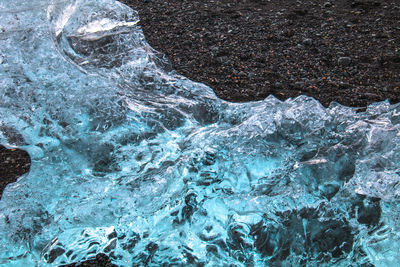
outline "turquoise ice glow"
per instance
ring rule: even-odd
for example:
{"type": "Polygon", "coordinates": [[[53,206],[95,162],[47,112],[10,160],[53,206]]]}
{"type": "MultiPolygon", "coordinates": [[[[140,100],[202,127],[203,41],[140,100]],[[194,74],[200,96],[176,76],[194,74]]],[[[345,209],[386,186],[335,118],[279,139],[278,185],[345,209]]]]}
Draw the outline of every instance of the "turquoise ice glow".
{"type": "Polygon", "coordinates": [[[335,104],[326,109],[315,100],[304,96],[282,102],[271,96],[263,101],[235,104],[218,99],[208,86],[193,82],[169,70],[166,60],[148,45],[139,26],[137,13],[121,3],[110,0],[27,1],[5,0],[0,3],[0,143],[9,146],[16,146],[28,151],[32,159],[31,171],[6,188],[0,203],[0,263],[6,266],[54,266],[93,258],[98,253],[107,253],[115,264],[122,266],[171,266],[194,264],[212,266],[265,266],[296,265],[309,266],[338,265],[393,266],[399,263],[400,131],[400,106],[383,102],[372,105],[364,112],[335,104]]]}

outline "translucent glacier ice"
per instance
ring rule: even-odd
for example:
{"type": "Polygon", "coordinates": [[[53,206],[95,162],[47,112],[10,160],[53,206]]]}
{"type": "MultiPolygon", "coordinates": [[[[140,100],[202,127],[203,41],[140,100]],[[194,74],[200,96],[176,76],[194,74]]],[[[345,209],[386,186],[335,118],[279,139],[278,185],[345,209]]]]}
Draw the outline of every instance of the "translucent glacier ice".
{"type": "Polygon", "coordinates": [[[121,3],[110,0],[2,0],[0,8],[0,144],[16,146],[28,151],[32,159],[31,171],[6,188],[0,203],[0,264],[7,266],[54,266],[89,259],[102,252],[110,256],[113,263],[122,266],[173,266],[193,264],[212,266],[265,266],[295,265],[310,266],[394,266],[400,262],[399,218],[400,180],[400,106],[383,102],[372,105],[364,112],[335,104],[326,109],[314,99],[302,96],[282,102],[271,96],[263,101],[235,104],[218,99],[210,88],[180,76],[170,69],[165,59],[148,45],[139,26],[137,13],[121,3]]]}

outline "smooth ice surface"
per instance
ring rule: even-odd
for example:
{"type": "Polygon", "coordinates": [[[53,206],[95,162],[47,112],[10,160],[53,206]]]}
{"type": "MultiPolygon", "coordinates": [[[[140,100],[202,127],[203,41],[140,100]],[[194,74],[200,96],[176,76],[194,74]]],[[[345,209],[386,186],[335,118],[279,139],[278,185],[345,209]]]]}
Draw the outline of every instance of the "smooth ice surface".
{"type": "Polygon", "coordinates": [[[114,263],[123,266],[172,264],[220,266],[230,264],[237,266],[252,265],[355,266],[394,266],[400,262],[399,218],[400,180],[400,106],[384,102],[369,106],[365,112],[335,104],[326,109],[313,99],[304,96],[282,102],[272,97],[256,102],[233,104],[217,99],[211,89],[180,76],[170,69],[168,63],[146,43],[138,23],[138,14],[121,3],[110,0],[27,1],[23,0],[2,0],[0,7],[0,143],[26,149],[32,157],[31,171],[6,188],[0,203],[0,264],[7,266],[53,266],[89,259],[101,252],[108,254],[114,263]]]}

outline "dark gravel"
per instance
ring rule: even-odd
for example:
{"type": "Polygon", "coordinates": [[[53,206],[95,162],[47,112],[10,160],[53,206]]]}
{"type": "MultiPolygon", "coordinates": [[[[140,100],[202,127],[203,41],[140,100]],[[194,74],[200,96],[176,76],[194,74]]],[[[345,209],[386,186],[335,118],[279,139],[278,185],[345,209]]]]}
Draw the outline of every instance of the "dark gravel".
{"type": "Polygon", "coordinates": [[[60,267],[117,267],[117,265],[111,263],[111,259],[106,255],[102,253],[98,254],[97,254],[95,259],[90,260],[79,263],[75,263],[59,266],[60,267]]]}
{"type": "Polygon", "coordinates": [[[175,69],[180,73],[196,81],[205,83],[214,89],[216,94],[221,98],[232,101],[245,101],[262,99],[272,94],[281,99],[285,99],[303,94],[314,97],[327,107],[332,100],[348,106],[363,107],[370,103],[387,99],[393,102],[400,102],[400,0],[333,0],[329,1],[293,0],[194,0],[121,0],[139,11],[142,27],[148,42],[154,48],[166,54],[175,69]]]}
{"type": "MultiPolygon", "coordinates": [[[[348,106],[365,107],[367,104],[388,99],[394,104],[400,101],[400,0],[334,0],[328,1],[296,0],[193,0],[120,0],[139,11],[141,26],[150,45],[167,56],[174,68],[181,74],[194,80],[211,86],[219,97],[231,101],[246,101],[263,99],[272,93],[282,100],[302,94],[314,97],[327,107],[332,100],[348,106]]],[[[29,170],[30,162],[28,153],[18,149],[8,150],[0,145],[0,196],[6,184],[13,182],[21,175],[29,170]]],[[[102,254],[95,259],[66,266],[113,266],[106,255],[102,254]]]]}
{"type": "Polygon", "coordinates": [[[25,173],[29,171],[30,167],[30,158],[28,153],[22,150],[18,149],[7,149],[3,146],[0,145],[0,199],[5,186],[8,184],[16,181],[18,177],[25,173]]]}

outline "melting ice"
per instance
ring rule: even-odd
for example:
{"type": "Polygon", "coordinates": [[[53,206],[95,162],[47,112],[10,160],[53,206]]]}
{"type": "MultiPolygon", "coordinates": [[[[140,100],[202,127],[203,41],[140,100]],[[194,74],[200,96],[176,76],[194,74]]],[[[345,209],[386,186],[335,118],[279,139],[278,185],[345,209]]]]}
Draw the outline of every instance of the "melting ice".
{"type": "Polygon", "coordinates": [[[110,0],[27,1],[5,0],[0,3],[0,142],[5,145],[19,147],[28,151],[32,159],[31,171],[6,188],[0,203],[0,263],[5,266],[54,266],[91,259],[98,253],[106,253],[118,266],[175,266],[179,265],[234,266],[296,265],[309,266],[337,265],[394,266],[400,262],[399,218],[400,178],[400,106],[383,102],[369,106],[365,112],[335,104],[326,109],[314,99],[302,96],[282,102],[271,96],[263,101],[235,104],[218,99],[208,86],[190,81],[171,70],[165,59],[148,45],[139,26],[137,13],[121,3],[110,0]]]}

